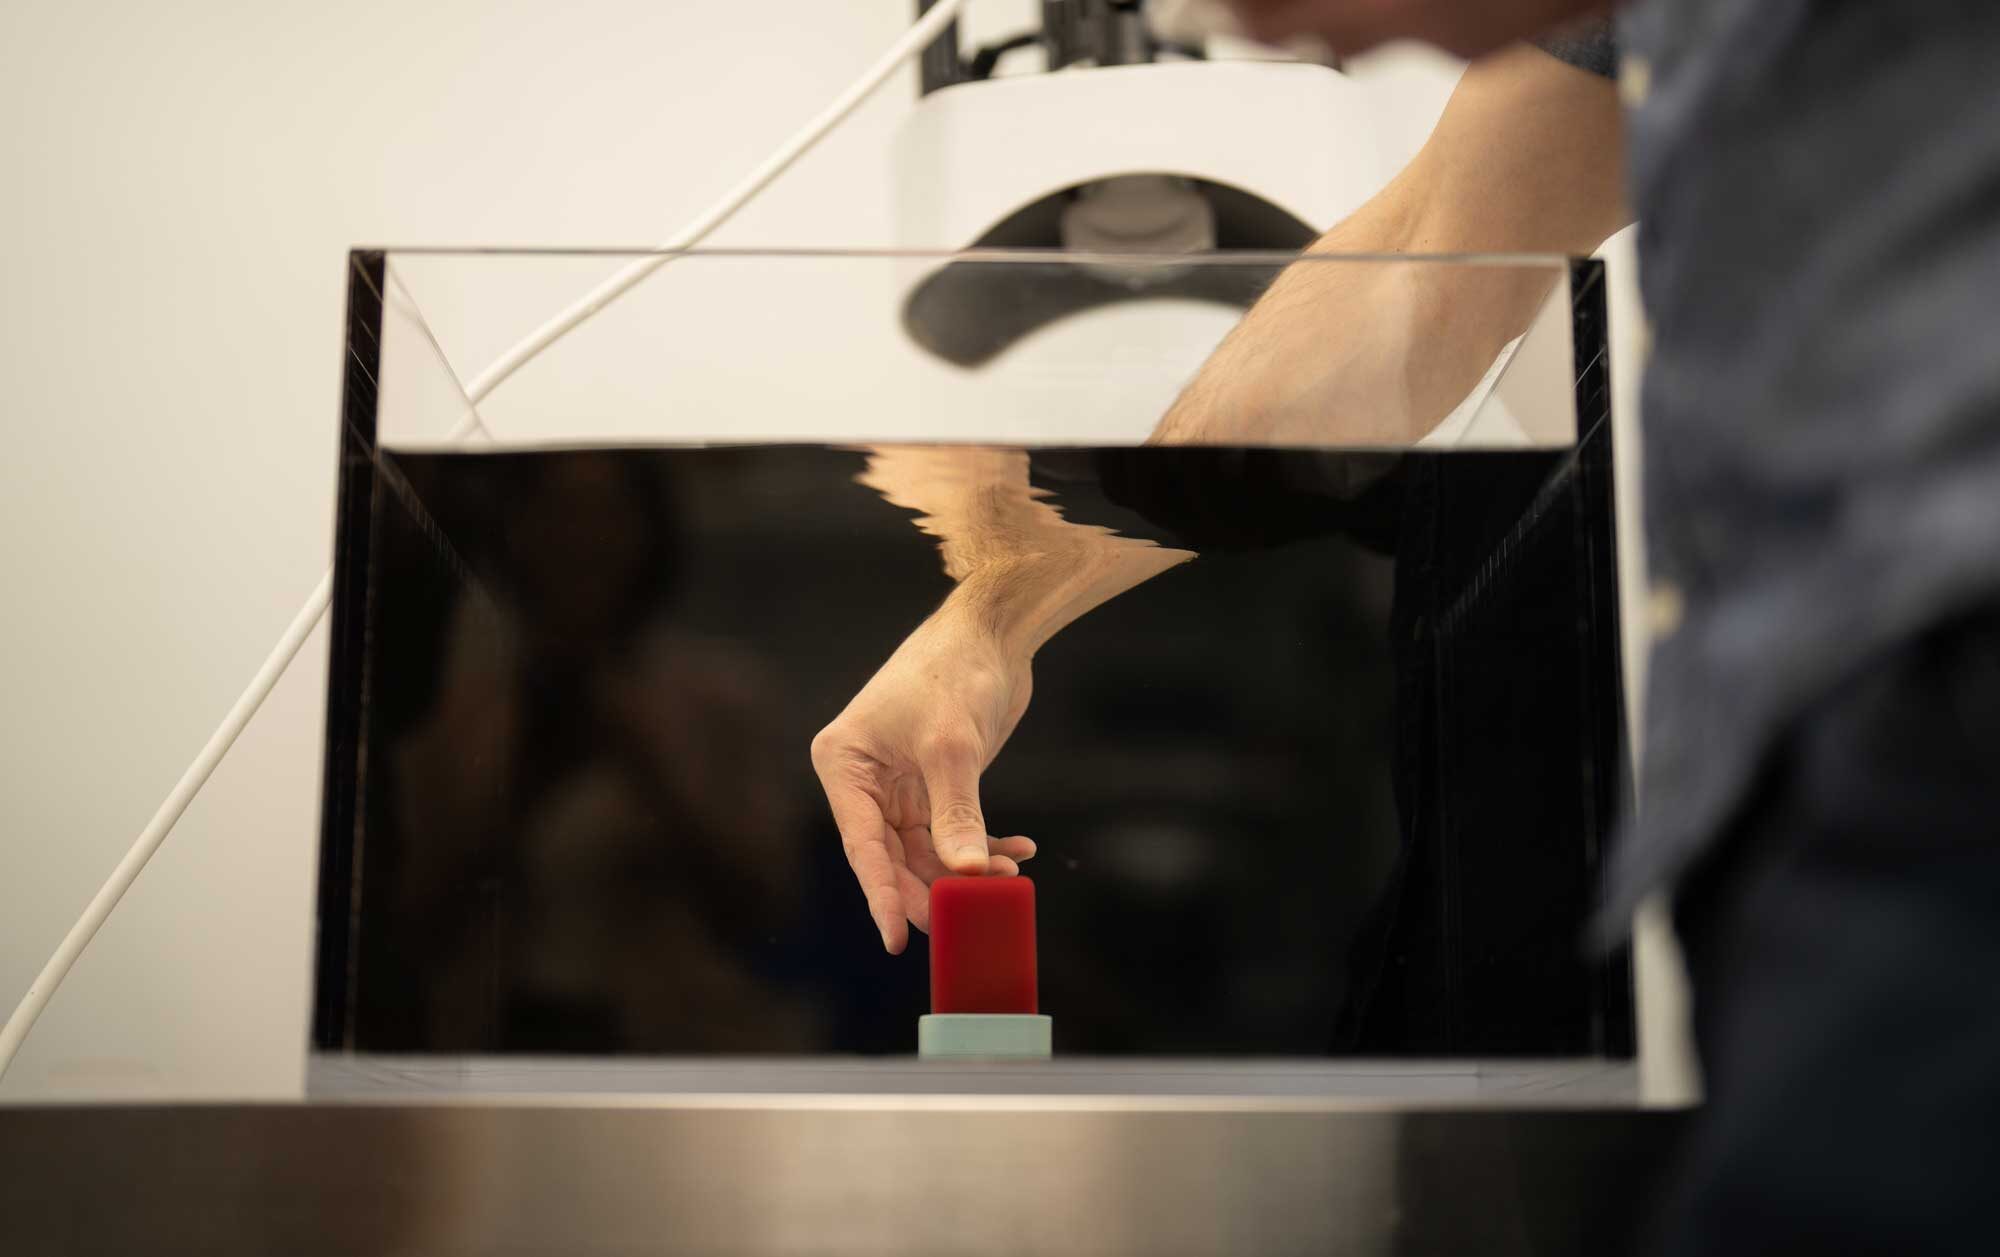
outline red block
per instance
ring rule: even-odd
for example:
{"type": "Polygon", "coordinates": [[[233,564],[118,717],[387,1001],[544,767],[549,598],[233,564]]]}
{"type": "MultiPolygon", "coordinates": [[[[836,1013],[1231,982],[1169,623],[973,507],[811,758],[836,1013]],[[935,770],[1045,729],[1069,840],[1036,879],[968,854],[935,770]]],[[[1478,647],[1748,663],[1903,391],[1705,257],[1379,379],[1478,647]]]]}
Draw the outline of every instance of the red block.
{"type": "Polygon", "coordinates": [[[1026,877],[953,877],[940,878],[932,885],[930,899],[930,947],[932,1012],[936,1014],[1033,1014],[1038,1012],[1034,884],[1026,877]]]}

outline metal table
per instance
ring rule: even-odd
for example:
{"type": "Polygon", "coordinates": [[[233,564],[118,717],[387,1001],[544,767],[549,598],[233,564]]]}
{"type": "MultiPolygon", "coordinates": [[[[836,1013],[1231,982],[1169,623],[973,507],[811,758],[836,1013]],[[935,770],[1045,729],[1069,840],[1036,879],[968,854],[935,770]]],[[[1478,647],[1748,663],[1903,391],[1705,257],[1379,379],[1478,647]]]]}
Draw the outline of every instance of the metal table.
{"type": "Polygon", "coordinates": [[[1622,1252],[1651,1201],[1684,1115],[1601,1103],[1622,1067],[1581,1065],[1071,1065],[937,1071],[908,1064],[744,1063],[624,1067],[576,1063],[321,1061],[314,1065],[314,1103],[269,1105],[0,1109],[0,1217],[7,1253],[743,1253],[1109,1253],[1602,1254],[1622,1252]],[[494,1095],[498,1083],[544,1085],[541,1094],[494,1095]],[[634,1090],[642,1080],[674,1083],[671,1093],[634,1090]]]}

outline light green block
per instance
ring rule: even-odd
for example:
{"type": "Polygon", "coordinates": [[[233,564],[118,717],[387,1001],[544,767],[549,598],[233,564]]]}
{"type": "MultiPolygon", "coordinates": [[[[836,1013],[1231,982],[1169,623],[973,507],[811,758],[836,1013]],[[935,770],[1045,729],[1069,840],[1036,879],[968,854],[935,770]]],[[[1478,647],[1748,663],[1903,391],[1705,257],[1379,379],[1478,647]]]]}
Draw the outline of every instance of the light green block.
{"type": "Polygon", "coordinates": [[[919,1019],[919,1056],[923,1059],[1048,1060],[1052,1053],[1052,1019],[1045,1015],[1011,1014],[930,1014],[919,1019]]]}

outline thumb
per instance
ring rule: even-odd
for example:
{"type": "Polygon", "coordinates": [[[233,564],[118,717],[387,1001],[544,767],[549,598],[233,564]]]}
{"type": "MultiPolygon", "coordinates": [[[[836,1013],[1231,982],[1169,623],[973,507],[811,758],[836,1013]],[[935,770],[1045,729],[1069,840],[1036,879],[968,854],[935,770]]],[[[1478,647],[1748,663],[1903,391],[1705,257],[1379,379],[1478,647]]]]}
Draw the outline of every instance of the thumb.
{"type": "Polygon", "coordinates": [[[935,747],[923,766],[923,778],[930,806],[930,826],[933,845],[940,862],[951,872],[964,875],[982,875],[988,870],[988,836],[978,797],[979,758],[969,746],[948,742],[935,747]]]}

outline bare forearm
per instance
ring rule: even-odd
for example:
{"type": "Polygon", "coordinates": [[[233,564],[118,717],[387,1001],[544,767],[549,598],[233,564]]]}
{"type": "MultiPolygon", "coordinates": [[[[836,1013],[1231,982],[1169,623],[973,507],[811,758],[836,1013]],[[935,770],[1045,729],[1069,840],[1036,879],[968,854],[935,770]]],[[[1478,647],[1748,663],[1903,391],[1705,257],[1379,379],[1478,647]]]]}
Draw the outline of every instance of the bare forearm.
{"type": "Polygon", "coordinates": [[[1588,253],[1630,219],[1623,195],[1623,124],[1614,84],[1605,78],[1570,66],[1531,46],[1513,45],[1469,67],[1426,145],[1386,191],[1415,251],[1588,253]]]}
{"type": "Polygon", "coordinates": [[[1009,654],[1027,659],[1060,630],[1096,606],[1194,556],[1068,520],[1030,485],[1028,456],[1024,451],[973,447],[886,447],[873,451],[862,480],[896,504],[917,512],[917,527],[939,541],[946,572],[957,584],[938,614],[974,626],[1009,654]]]}
{"type": "Polygon", "coordinates": [[[1309,253],[1367,256],[1295,265],[1284,273],[1214,354],[1153,435],[1156,443],[1279,443],[1406,444],[1430,429],[1464,398],[1506,343],[1526,330],[1548,292],[1548,273],[1539,268],[1367,260],[1406,254],[1589,253],[1629,218],[1623,205],[1621,120],[1613,86],[1524,44],[1495,54],[1469,68],[1426,146],[1385,189],[1314,245],[1309,253]]]}

